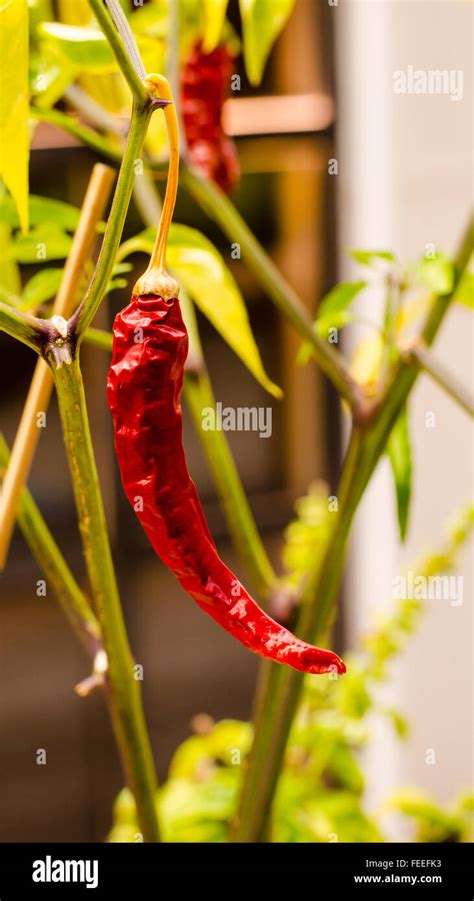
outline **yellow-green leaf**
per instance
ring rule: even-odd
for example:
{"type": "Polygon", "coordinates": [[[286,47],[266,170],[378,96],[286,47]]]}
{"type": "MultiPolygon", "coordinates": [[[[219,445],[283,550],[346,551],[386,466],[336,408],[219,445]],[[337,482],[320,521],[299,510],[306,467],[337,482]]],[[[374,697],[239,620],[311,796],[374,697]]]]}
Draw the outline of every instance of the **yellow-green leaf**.
{"type": "Polygon", "coordinates": [[[240,0],[240,10],[242,21],[244,60],[249,81],[254,85],[258,85],[261,80],[267,59],[274,42],[285,25],[292,11],[295,0],[240,0]]]}
{"type": "Polygon", "coordinates": [[[471,309],[474,309],[474,273],[467,271],[465,271],[453,296],[453,301],[464,305],[471,309]]]}
{"type": "Polygon", "coordinates": [[[228,0],[204,0],[204,26],[203,49],[205,53],[210,53],[217,45],[220,39],[227,9],[228,4],[228,0]]]}
{"type": "Polygon", "coordinates": [[[57,22],[42,22],[37,31],[45,42],[51,42],[59,49],[70,64],[86,68],[91,71],[97,71],[108,70],[114,67],[114,57],[111,49],[104,35],[98,28],[92,27],[70,25],[57,22]]]}
{"type": "Polygon", "coordinates": [[[407,406],[405,405],[393,428],[387,443],[387,454],[390,460],[394,478],[396,493],[400,538],[403,542],[406,536],[410,504],[412,483],[412,458],[407,406]]]}
{"type": "Polygon", "coordinates": [[[28,59],[29,49],[28,26],[28,9],[27,0],[0,0],[0,53],[2,64],[2,73],[0,81],[0,173],[17,206],[22,230],[25,234],[28,229],[28,178],[29,144],[28,118],[29,108],[29,78],[28,59]]]}
{"type": "Polygon", "coordinates": [[[198,306],[233,350],[241,359],[260,384],[275,397],[282,397],[282,390],[267,377],[252,332],[244,301],[235,280],[218,252],[207,238],[195,229],[181,225],[172,225],[167,256],[168,265],[174,271],[198,306]]]}
{"type": "MultiPolygon", "coordinates": [[[[197,230],[184,225],[172,224],[170,232],[167,254],[167,264],[201,310],[262,386],[276,398],[282,397],[282,390],[269,379],[265,372],[258,348],[254,339],[243,298],[231,273],[213,244],[197,230]]],[[[151,253],[155,236],[155,229],[149,229],[126,242],[122,247],[120,258],[138,251],[151,253]]]]}

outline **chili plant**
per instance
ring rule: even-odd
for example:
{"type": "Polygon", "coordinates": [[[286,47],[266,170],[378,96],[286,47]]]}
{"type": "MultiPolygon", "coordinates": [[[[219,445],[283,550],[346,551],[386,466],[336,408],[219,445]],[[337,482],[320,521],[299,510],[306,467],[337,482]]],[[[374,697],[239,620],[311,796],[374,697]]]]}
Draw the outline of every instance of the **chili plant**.
{"type": "MultiPolygon", "coordinates": [[[[357,660],[350,675],[336,654],[313,647],[330,632],[354,515],[382,454],[388,453],[394,470],[401,537],[407,530],[411,474],[407,404],[420,370],[426,371],[472,416],[472,398],[439,364],[430,348],[452,302],[469,302],[472,283],[468,265],[472,249],[472,223],[463,233],[453,262],[440,254],[405,268],[388,252],[354,252],[360,265],[377,270],[387,297],[385,318],[349,364],[329,337],[355,319],[352,303],[367,281],[337,285],[321,303],[315,323],[225,194],[237,179],[236,154],[221,126],[221,109],[232,60],[241,42],[225,18],[226,3],[150,3],[126,14],[117,0],[60,1],[59,12],[66,21],[51,21],[49,2],[14,0],[1,11],[12,91],[19,102],[3,112],[1,227],[13,250],[6,259],[0,311],[0,328],[35,352],[39,360],[11,454],[4,443],[0,447],[3,474],[1,560],[4,565],[15,518],[92,661],[92,673],[76,688],[82,696],[99,687],[106,699],[129,793],[121,796],[116,814],[148,842],[164,839],[183,837],[173,795],[176,780],[193,779],[189,757],[218,754],[229,740],[243,755],[238,779],[226,775],[199,788],[223,799],[221,814],[185,836],[202,840],[322,840],[314,819],[323,814],[331,824],[331,800],[322,796],[311,802],[291,763],[302,756],[323,791],[325,777],[338,778],[353,797],[354,838],[379,839],[380,825],[365,820],[359,805],[361,786],[352,742],[338,730],[324,734],[327,711],[339,715],[358,677],[363,708],[368,696],[357,660]],[[79,355],[84,341],[111,351],[113,336],[92,326],[106,292],[126,281],[131,253],[150,254],[150,265],[134,289],[131,304],[116,318],[108,398],[115,422],[117,452],[125,489],[155,549],[198,604],[248,647],[266,657],[257,684],[253,724],[221,724],[208,730],[206,751],[195,743],[179,750],[168,783],[159,794],[139,686],[121,608],[89,425],[79,355]],[[297,553],[287,543],[284,575],[275,574],[257,529],[224,434],[200,429],[201,411],[215,403],[193,307],[198,306],[265,389],[278,398],[281,394],[264,369],[239,289],[213,245],[197,230],[172,222],[178,179],[179,139],[181,143],[180,185],[240,250],[266,295],[302,338],[301,364],[314,360],[339,394],[352,427],[337,488],[337,508],[318,530],[304,529],[296,521],[297,553]],[[25,485],[38,438],[34,417],[46,407],[55,386],[89,583],[87,596],[82,592],[25,485]],[[57,201],[27,196],[28,119],[60,126],[99,156],[81,212],[57,201]],[[184,398],[196,423],[234,541],[263,604],[278,617],[283,596],[294,635],[258,606],[218,557],[181,448],[180,396],[184,378],[184,398]],[[48,266],[21,288],[17,264],[30,262],[39,242],[49,246],[49,259],[67,259],[64,270],[48,266]],[[114,175],[105,163],[121,164],[97,262],[90,276],[90,253],[114,175]],[[133,191],[146,229],[120,243],[133,191]],[[298,833],[297,818],[285,813],[289,794],[306,813],[306,827],[298,833]],[[169,171],[163,206],[155,181],[169,171]],[[304,673],[331,673],[325,682],[304,681],[304,673]],[[123,123],[129,91],[134,98],[128,127],[123,123]],[[28,5],[30,9],[31,66],[28,70],[28,5]],[[165,67],[171,82],[155,71],[165,67]],[[200,267],[188,263],[198,255],[200,267]]],[[[291,11],[293,0],[281,0],[276,16],[270,0],[242,1],[243,51],[249,81],[259,83],[269,50],[291,11]]],[[[365,662],[364,678],[377,678],[377,660],[365,662]]]]}

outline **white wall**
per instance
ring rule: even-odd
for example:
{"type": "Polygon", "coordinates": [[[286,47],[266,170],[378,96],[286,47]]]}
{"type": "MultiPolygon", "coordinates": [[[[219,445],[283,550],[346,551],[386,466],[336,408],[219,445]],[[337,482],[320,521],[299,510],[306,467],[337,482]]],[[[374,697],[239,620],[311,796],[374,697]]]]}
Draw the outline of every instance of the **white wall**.
{"type": "MultiPolygon", "coordinates": [[[[336,21],[338,112],[338,210],[341,277],[361,276],[342,253],[347,246],[394,249],[402,260],[417,259],[429,241],[448,252],[454,252],[472,201],[472,4],[468,2],[406,2],[341,0],[331,9],[336,21]],[[416,69],[463,70],[463,99],[457,103],[447,96],[397,95],[393,92],[393,72],[412,64],[416,69]]],[[[457,608],[444,601],[428,601],[420,630],[396,665],[388,693],[413,726],[407,744],[399,745],[388,726],[376,725],[374,746],[368,755],[369,805],[377,803],[396,785],[417,783],[445,803],[472,781],[472,568],[466,551],[460,571],[464,578],[464,603],[457,608]],[[426,765],[425,752],[430,748],[435,750],[435,765],[426,765]]],[[[468,417],[425,377],[420,378],[412,398],[410,413],[414,449],[415,485],[408,542],[399,548],[390,475],[385,462],[378,470],[355,522],[347,594],[349,628],[354,642],[370,622],[372,613],[390,604],[393,578],[401,567],[414,561],[421,551],[439,546],[448,517],[472,497],[473,434],[468,417]],[[436,427],[430,430],[425,423],[426,410],[435,413],[436,427]]],[[[450,311],[436,345],[436,353],[464,383],[472,385],[472,314],[460,307],[450,311]]],[[[376,296],[367,297],[365,311],[373,315],[378,308],[376,296]]]]}

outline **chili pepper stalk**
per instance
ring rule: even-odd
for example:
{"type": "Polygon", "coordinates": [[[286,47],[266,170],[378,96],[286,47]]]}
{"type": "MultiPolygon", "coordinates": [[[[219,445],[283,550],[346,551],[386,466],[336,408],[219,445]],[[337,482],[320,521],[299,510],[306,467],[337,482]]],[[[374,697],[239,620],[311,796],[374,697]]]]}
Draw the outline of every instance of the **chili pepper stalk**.
{"type": "Polygon", "coordinates": [[[169,105],[164,108],[164,112],[168,135],[169,153],[168,177],[163,205],[155,243],[148,267],[145,272],[138,280],[133,290],[134,296],[147,295],[158,295],[166,299],[178,297],[179,291],[178,282],[167,273],[166,266],[166,257],[168,238],[177,196],[179,173],[179,128],[176,110],[168,80],[164,76],[154,74],[147,77],[144,82],[151,97],[155,98],[157,102],[166,101],[169,105]]]}

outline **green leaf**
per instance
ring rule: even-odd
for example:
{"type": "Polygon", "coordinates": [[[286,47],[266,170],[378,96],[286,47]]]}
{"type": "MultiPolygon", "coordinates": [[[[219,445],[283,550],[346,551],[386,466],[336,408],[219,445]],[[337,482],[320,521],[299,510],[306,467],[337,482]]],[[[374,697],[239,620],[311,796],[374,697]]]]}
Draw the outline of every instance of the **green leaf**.
{"type": "Polygon", "coordinates": [[[392,467],[395,483],[400,537],[403,542],[407,530],[412,480],[412,458],[407,407],[405,406],[393,428],[387,444],[387,451],[392,467]]]}
{"type": "Polygon", "coordinates": [[[29,111],[29,64],[28,9],[27,0],[11,0],[3,3],[0,9],[0,55],[2,62],[2,70],[0,90],[0,173],[17,206],[22,230],[25,234],[28,229],[28,179],[29,145],[28,115],[29,111]]]}
{"type": "Polygon", "coordinates": [[[382,259],[391,262],[395,262],[395,257],[393,253],[386,251],[371,251],[356,249],[349,250],[349,255],[355,260],[363,265],[370,266],[372,265],[374,261],[382,259]]]}
{"type": "Polygon", "coordinates": [[[282,396],[282,390],[267,377],[253,336],[244,301],[235,280],[218,252],[210,241],[195,229],[180,225],[175,225],[171,227],[167,256],[168,263],[201,310],[262,386],[277,399],[282,396]]]}
{"type": "Polygon", "coordinates": [[[471,309],[474,309],[474,273],[467,271],[465,271],[455,292],[453,297],[453,301],[464,305],[471,309]]]}
{"type": "Polygon", "coordinates": [[[167,36],[168,24],[169,17],[167,5],[160,0],[151,0],[146,5],[134,7],[128,14],[129,22],[135,35],[139,35],[144,34],[165,40],[167,36]]]}
{"type": "MultiPolygon", "coordinates": [[[[21,293],[21,279],[18,265],[11,254],[12,240],[11,228],[8,223],[2,222],[0,217],[0,262],[1,282],[3,290],[17,296],[21,293]]],[[[1,210],[2,192],[13,203],[12,199],[6,194],[6,190],[0,183],[0,208],[1,210]]]]}
{"type": "Polygon", "coordinates": [[[346,309],[352,302],[355,297],[366,285],[366,281],[358,281],[356,282],[340,283],[333,288],[321,301],[318,312],[318,321],[325,317],[337,314],[346,309]]]}
{"type": "MultiPolygon", "coordinates": [[[[37,195],[30,195],[28,204],[30,225],[35,226],[46,224],[53,224],[62,228],[67,231],[73,232],[77,229],[81,210],[65,202],[37,195]]],[[[7,194],[0,198],[0,222],[4,222],[14,228],[19,228],[19,217],[13,201],[7,194]]]]}
{"type": "Polygon", "coordinates": [[[165,841],[196,842],[224,841],[226,837],[227,823],[235,811],[239,773],[239,767],[228,769],[211,771],[208,776],[194,783],[185,779],[170,778],[158,793],[160,819],[163,825],[165,841]]]}
{"type": "Polygon", "coordinates": [[[60,227],[53,223],[41,225],[30,231],[28,235],[17,234],[13,242],[12,250],[14,258],[20,263],[35,263],[61,259],[65,259],[70,251],[72,240],[68,234],[60,227]]]}
{"type": "Polygon", "coordinates": [[[60,286],[63,274],[63,270],[58,268],[45,268],[34,275],[26,284],[22,294],[21,303],[21,310],[27,311],[50,299],[55,296],[60,286]]]}
{"type": "Polygon", "coordinates": [[[438,251],[433,259],[423,259],[418,266],[416,273],[417,278],[431,291],[437,295],[444,295],[450,293],[452,289],[454,281],[454,268],[452,262],[443,254],[438,251]]]}
{"type": "Polygon", "coordinates": [[[381,709],[388,717],[391,721],[397,735],[400,739],[404,739],[408,736],[409,726],[407,721],[395,708],[385,707],[381,709]]]}
{"type": "Polygon", "coordinates": [[[274,42],[284,27],[293,9],[295,0],[239,0],[243,34],[243,48],[246,71],[251,84],[256,86],[260,83],[268,56],[274,42]]]}
{"type": "Polygon", "coordinates": [[[364,787],[364,777],[352,751],[344,743],[340,742],[335,744],[331,752],[327,767],[327,771],[336,783],[338,788],[347,789],[355,795],[362,794],[364,787]]]}
{"type": "Polygon", "coordinates": [[[98,28],[69,25],[58,22],[42,22],[38,29],[39,34],[46,43],[51,43],[58,48],[67,60],[71,63],[82,68],[86,68],[91,72],[95,71],[99,72],[114,67],[114,56],[104,35],[98,28]]]}
{"type": "Polygon", "coordinates": [[[75,79],[78,71],[78,67],[68,62],[62,53],[54,46],[43,42],[41,53],[36,52],[31,55],[29,71],[30,91],[36,105],[45,108],[51,108],[61,97],[65,90],[75,79]]]}
{"type": "Polygon", "coordinates": [[[307,494],[296,501],[295,506],[296,518],[286,527],[284,535],[285,540],[281,553],[282,562],[287,574],[283,582],[289,587],[298,588],[308,571],[315,567],[318,559],[323,553],[326,546],[329,533],[332,513],[329,512],[327,486],[321,482],[310,484],[307,494]]]}
{"type": "MultiPolygon", "coordinates": [[[[338,284],[321,300],[315,325],[317,333],[323,338],[327,338],[329,330],[333,328],[340,329],[354,319],[353,314],[348,310],[356,295],[367,285],[366,281],[358,281],[338,284]]],[[[312,349],[309,343],[305,342],[300,349],[297,360],[298,364],[305,365],[312,356],[312,349]]]]}
{"type": "Polygon", "coordinates": [[[228,4],[228,0],[203,0],[204,14],[204,24],[203,51],[208,54],[216,47],[220,40],[228,4]]]}
{"type": "MultiPolygon", "coordinates": [[[[282,397],[282,390],[267,377],[252,332],[244,301],[235,280],[218,252],[210,241],[197,230],[184,225],[172,224],[170,231],[167,254],[167,264],[204,314],[261,385],[275,397],[282,397]]],[[[124,244],[127,253],[141,251],[151,253],[155,236],[155,229],[149,229],[124,244]]]]}
{"type": "Polygon", "coordinates": [[[172,779],[186,779],[199,778],[200,773],[210,770],[211,766],[217,763],[221,766],[233,766],[233,755],[237,749],[242,759],[248,755],[252,743],[253,731],[251,724],[236,720],[224,720],[217,723],[208,735],[194,735],[187,739],[177,748],[170,764],[169,775],[172,779]]]}

